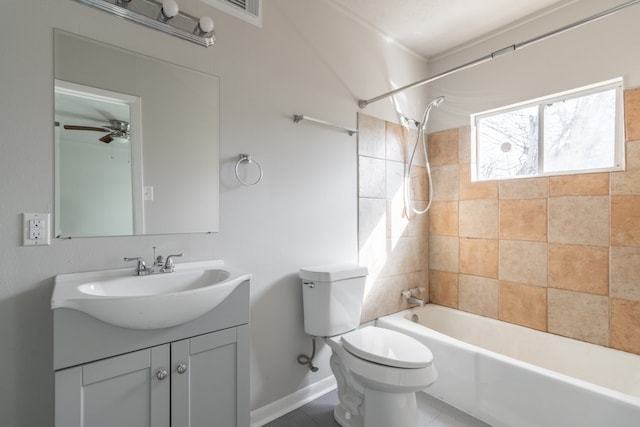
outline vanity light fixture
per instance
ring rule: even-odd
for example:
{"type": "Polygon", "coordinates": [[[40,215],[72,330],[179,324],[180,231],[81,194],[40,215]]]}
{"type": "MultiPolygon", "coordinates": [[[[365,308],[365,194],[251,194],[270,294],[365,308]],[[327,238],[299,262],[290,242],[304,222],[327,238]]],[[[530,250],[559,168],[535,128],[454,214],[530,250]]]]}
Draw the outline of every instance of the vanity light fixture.
{"type": "Polygon", "coordinates": [[[181,11],[175,0],[165,0],[161,1],[151,0],[76,0],[76,1],[90,5],[113,14],[184,39],[206,47],[212,46],[215,42],[214,25],[212,18],[205,16],[198,18],[181,11]]]}

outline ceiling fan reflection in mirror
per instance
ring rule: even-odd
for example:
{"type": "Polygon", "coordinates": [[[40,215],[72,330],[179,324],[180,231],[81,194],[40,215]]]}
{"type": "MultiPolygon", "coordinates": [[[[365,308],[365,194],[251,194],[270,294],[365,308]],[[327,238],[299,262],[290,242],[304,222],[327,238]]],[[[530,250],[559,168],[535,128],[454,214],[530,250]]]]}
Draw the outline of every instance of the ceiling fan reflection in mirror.
{"type": "Polygon", "coordinates": [[[63,125],[64,130],[78,130],[85,131],[108,132],[107,134],[99,138],[99,141],[106,143],[110,143],[117,137],[119,142],[129,142],[130,134],[130,125],[128,122],[119,120],[110,120],[110,125],[98,127],[77,125],[63,125]]]}

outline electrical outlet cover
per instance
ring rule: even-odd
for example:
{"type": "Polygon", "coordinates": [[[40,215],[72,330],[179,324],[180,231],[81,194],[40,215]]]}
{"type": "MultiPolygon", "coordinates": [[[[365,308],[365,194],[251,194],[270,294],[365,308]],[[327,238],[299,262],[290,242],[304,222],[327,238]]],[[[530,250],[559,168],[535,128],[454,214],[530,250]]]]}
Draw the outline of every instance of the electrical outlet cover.
{"type": "Polygon", "coordinates": [[[50,245],[50,213],[23,213],[23,246],[43,246],[50,245]]]}

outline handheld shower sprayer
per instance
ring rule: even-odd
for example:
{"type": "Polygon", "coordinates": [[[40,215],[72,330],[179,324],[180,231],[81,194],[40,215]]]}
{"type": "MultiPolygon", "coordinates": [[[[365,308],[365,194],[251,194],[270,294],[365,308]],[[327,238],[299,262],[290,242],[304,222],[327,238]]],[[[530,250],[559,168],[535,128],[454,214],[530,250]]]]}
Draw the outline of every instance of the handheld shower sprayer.
{"type": "Polygon", "coordinates": [[[433,107],[438,108],[445,100],[445,96],[439,96],[431,101],[427,106],[425,110],[421,121],[418,128],[418,135],[407,166],[405,169],[405,184],[404,189],[405,209],[408,218],[411,214],[420,215],[425,213],[430,209],[433,199],[433,189],[431,172],[426,144],[426,133],[430,112],[433,107]],[[417,147],[421,138],[428,182],[428,202],[426,207],[422,210],[415,208],[411,196],[411,172],[417,147]]]}
{"type": "Polygon", "coordinates": [[[445,97],[443,96],[439,96],[431,101],[427,106],[424,112],[420,126],[423,131],[427,131],[426,130],[430,113],[430,112],[433,107],[438,108],[442,103],[445,99],[445,97]]]}

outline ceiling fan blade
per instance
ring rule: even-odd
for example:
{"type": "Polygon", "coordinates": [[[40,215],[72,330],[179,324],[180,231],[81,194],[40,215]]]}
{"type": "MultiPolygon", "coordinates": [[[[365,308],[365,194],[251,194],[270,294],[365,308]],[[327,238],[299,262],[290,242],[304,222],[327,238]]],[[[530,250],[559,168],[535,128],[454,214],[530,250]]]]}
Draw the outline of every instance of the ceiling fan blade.
{"type": "Polygon", "coordinates": [[[109,143],[113,141],[113,139],[110,134],[108,134],[98,139],[100,140],[100,141],[105,143],[109,143]]]}
{"type": "Polygon", "coordinates": [[[109,132],[109,130],[102,127],[81,126],[71,125],[64,125],[64,129],[69,130],[75,130],[94,131],[105,132],[109,132]]]}

